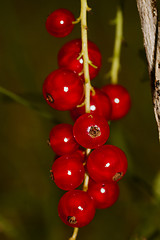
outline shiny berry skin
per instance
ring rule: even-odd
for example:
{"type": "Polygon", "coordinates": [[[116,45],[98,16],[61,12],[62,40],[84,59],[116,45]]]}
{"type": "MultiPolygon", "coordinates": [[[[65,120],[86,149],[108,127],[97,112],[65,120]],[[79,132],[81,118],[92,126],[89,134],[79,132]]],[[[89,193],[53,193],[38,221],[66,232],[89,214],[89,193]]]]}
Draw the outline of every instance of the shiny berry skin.
{"type": "Polygon", "coordinates": [[[117,120],[124,117],[128,112],[130,110],[131,104],[131,100],[130,95],[126,89],[122,86],[117,84],[108,84],[102,88],[102,91],[109,96],[112,105],[112,109],[111,120],[117,120]]]}
{"type": "Polygon", "coordinates": [[[78,150],[77,149],[75,153],[78,153],[80,155],[82,163],[83,161],[83,164],[86,160],[86,153],[85,149],[80,146],[78,150]]]}
{"type": "Polygon", "coordinates": [[[64,223],[72,227],[76,227],[80,228],[85,226],[91,222],[91,221],[94,217],[95,213],[95,209],[94,202],[88,194],[89,193],[79,190],[74,190],[68,192],[63,195],[59,202],[58,209],[59,216],[64,223]]]}
{"type": "Polygon", "coordinates": [[[76,120],[76,121],[73,127],[73,134],[76,140],[79,144],[85,148],[88,148],[93,149],[98,147],[104,144],[107,140],[109,136],[110,131],[109,126],[106,120],[98,115],[89,113],[87,113],[82,115],[76,120]]]}
{"type": "MultiPolygon", "coordinates": [[[[111,110],[111,103],[109,97],[104,93],[100,90],[96,88],[95,89],[94,88],[95,92],[94,96],[92,92],[91,91],[90,98],[90,112],[93,113],[94,113],[105,118],[107,121],[110,120],[112,108],[111,110]]],[[[77,107],[71,110],[70,112],[71,116],[74,121],[80,116],[85,113],[85,106],[81,106],[83,107],[77,107]]]]}
{"type": "Polygon", "coordinates": [[[66,110],[70,110],[80,104],[84,94],[84,89],[83,84],[81,80],[78,76],[78,75],[71,71],[67,69],[58,69],[49,74],[49,75],[45,80],[43,86],[43,94],[45,99],[50,106],[55,109],[64,111],[66,110]]]}
{"type": "Polygon", "coordinates": [[[128,164],[127,163],[127,159],[123,151],[119,148],[115,146],[111,145],[104,145],[94,150],[89,156],[87,162],[87,169],[90,176],[95,182],[99,182],[103,183],[108,182],[112,182],[119,181],[125,174],[126,173],[128,164]]]}
{"type": "Polygon", "coordinates": [[[119,194],[119,187],[117,183],[116,182],[110,183],[97,183],[90,179],[88,190],[87,193],[91,196],[94,201],[95,205],[96,208],[101,209],[107,208],[111,206],[117,201],[119,194]]]}
{"type": "Polygon", "coordinates": [[[77,153],[70,153],[72,154],[67,154],[60,157],[56,159],[52,166],[52,168],[53,178],[56,185],[60,188],[64,190],[72,190],[76,188],[83,182],[84,178],[84,173],[85,173],[82,161],[81,160],[81,156],[77,153]]]}
{"type": "Polygon", "coordinates": [[[74,16],[69,10],[61,8],[63,9],[58,9],[51,13],[48,17],[46,21],[46,28],[49,34],[50,34],[56,37],[64,37],[68,35],[73,30],[74,24],[71,23],[76,20],[75,19],[74,16]]]}
{"type": "Polygon", "coordinates": [[[50,133],[49,139],[50,145],[53,150],[56,154],[60,156],[61,155],[69,153],[76,151],[79,147],[79,144],[76,142],[74,137],[73,136],[73,126],[69,124],[59,124],[52,128],[52,129],[50,133]]]}
{"type": "MultiPolygon", "coordinates": [[[[83,57],[82,57],[79,59],[77,59],[79,56],[81,52],[82,48],[82,44],[81,39],[75,39],[65,44],[60,50],[58,54],[58,63],[59,67],[65,67],[79,74],[82,72],[83,68],[83,57]]],[[[96,77],[101,67],[101,54],[98,48],[93,42],[89,41],[88,42],[88,53],[90,61],[96,66],[97,66],[97,68],[91,67],[93,66],[89,65],[89,69],[90,79],[92,79],[96,77]]],[[[83,74],[82,77],[83,78],[84,78],[83,74]]]]}

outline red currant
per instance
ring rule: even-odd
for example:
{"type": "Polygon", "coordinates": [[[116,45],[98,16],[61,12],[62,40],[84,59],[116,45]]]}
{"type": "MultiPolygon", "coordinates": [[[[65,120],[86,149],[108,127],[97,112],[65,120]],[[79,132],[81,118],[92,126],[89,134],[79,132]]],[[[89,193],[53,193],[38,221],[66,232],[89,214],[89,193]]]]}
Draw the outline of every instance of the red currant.
{"type": "Polygon", "coordinates": [[[131,101],[130,96],[128,92],[123,86],[116,84],[117,85],[112,84],[108,84],[102,88],[102,91],[108,95],[111,101],[112,107],[112,109],[111,120],[115,120],[119,119],[123,117],[127,114],[130,109],[131,105],[131,101]]]}
{"type": "Polygon", "coordinates": [[[74,137],[73,136],[73,126],[69,124],[59,124],[52,128],[52,129],[50,133],[49,139],[50,145],[55,153],[60,156],[61,155],[69,153],[76,151],[79,147],[79,144],[76,142],[74,137]]]}
{"type": "Polygon", "coordinates": [[[98,147],[104,144],[107,140],[109,136],[109,132],[110,132],[108,123],[107,122],[104,118],[97,115],[95,114],[87,113],[82,115],[76,120],[76,121],[73,127],[73,134],[76,140],[79,144],[85,148],[88,148],[93,149],[98,147]]]}
{"type": "Polygon", "coordinates": [[[116,182],[110,183],[97,183],[90,179],[89,184],[88,190],[88,194],[91,196],[95,203],[95,207],[99,209],[107,208],[111,206],[117,201],[119,194],[119,187],[117,183],[116,182]]]}
{"type": "MultiPolygon", "coordinates": [[[[93,92],[91,90],[90,101],[90,111],[91,113],[95,113],[100,116],[103,116],[106,120],[110,120],[111,114],[111,103],[109,97],[100,90],[96,88],[95,89],[95,94],[91,93],[93,92]]],[[[85,106],[81,106],[83,107],[77,107],[70,111],[72,119],[75,121],[78,117],[85,113],[85,106]]]]}
{"type": "Polygon", "coordinates": [[[52,35],[56,37],[64,37],[68,35],[73,30],[74,24],[71,22],[75,21],[74,15],[69,11],[69,10],[61,8],[63,9],[58,9],[51,13],[48,17],[46,21],[46,28],[48,32],[52,35]]]}
{"type": "MultiPolygon", "coordinates": [[[[83,71],[83,56],[79,57],[81,53],[82,48],[82,44],[81,39],[75,39],[77,40],[73,40],[65,44],[60,50],[58,54],[58,61],[59,67],[65,67],[79,74],[83,71]]],[[[95,68],[90,65],[89,68],[90,79],[92,79],[97,76],[101,66],[101,54],[98,48],[95,44],[90,41],[88,41],[88,53],[90,61],[97,67],[95,68]]]]}
{"type": "Polygon", "coordinates": [[[91,221],[94,217],[95,213],[95,209],[94,202],[88,194],[89,193],[79,190],[74,190],[68,192],[63,195],[59,202],[58,209],[59,216],[64,223],[72,227],[77,227],[79,228],[85,226],[91,222],[91,221]]]}
{"type": "Polygon", "coordinates": [[[84,176],[85,171],[84,170],[83,164],[81,160],[81,156],[78,153],[74,152],[76,153],[68,154],[64,155],[56,159],[57,160],[53,163],[52,168],[53,178],[56,185],[60,188],[64,190],[72,190],[76,188],[83,182],[84,176]]]}
{"type": "Polygon", "coordinates": [[[104,183],[104,182],[119,181],[125,174],[126,173],[128,164],[127,163],[127,159],[123,151],[117,147],[112,145],[104,145],[93,151],[89,156],[87,162],[87,169],[90,176],[94,181],[104,183]]]}
{"type": "MultiPolygon", "coordinates": [[[[83,164],[86,160],[86,153],[85,149],[80,146],[79,145],[79,149],[71,153],[78,154],[79,156],[78,158],[83,164]]],[[[58,159],[61,155],[55,155],[54,160],[58,159]]],[[[49,144],[50,146],[50,143],[49,144]]]]}
{"type": "Polygon", "coordinates": [[[46,79],[43,85],[43,94],[45,99],[49,105],[55,109],[60,110],[70,110],[80,104],[84,94],[84,90],[82,81],[81,80],[75,73],[70,70],[66,69],[60,69],[53,71],[46,79]]]}
{"type": "Polygon", "coordinates": [[[86,160],[86,153],[85,149],[80,146],[78,150],[75,152],[78,153],[81,157],[81,161],[84,163],[86,160]]]}

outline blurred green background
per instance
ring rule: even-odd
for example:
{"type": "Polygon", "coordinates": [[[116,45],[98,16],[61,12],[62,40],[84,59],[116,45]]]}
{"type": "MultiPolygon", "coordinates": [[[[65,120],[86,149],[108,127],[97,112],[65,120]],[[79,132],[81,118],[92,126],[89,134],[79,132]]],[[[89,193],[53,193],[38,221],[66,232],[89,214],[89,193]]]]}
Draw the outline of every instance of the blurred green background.
{"type": "MultiPolygon", "coordinates": [[[[55,38],[49,35],[45,29],[45,21],[48,15],[54,10],[60,7],[70,9],[78,18],[80,9],[80,0],[47,1],[41,0],[6,0],[1,2],[0,13],[0,86],[5,88],[25,99],[29,102],[29,107],[17,103],[0,92],[0,144],[1,148],[0,155],[0,240],[61,240],[68,239],[72,233],[72,229],[64,225],[58,217],[57,208],[58,202],[63,193],[50,179],[49,173],[54,157],[52,150],[48,148],[46,143],[51,129],[55,124],[63,122],[71,123],[69,112],[59,112],[52,109],[45,103],[42,94],[42,85],[46,76],[57,67],[57,54],[61,46],[69,40],[80,37],[80,25],[76,25],[72,33],[63,39],[55,38]]],[[[153,112],[150,85],[143,46],[143,41],[138,13],[135,0],[124,1],[124,42],[121,59],[121,70],[119,76],[119,82],[129,90],[132,100],[132,108],[129,114],[123,119],[111,124],[111,133],[109,143],[121,147],[127,154],[129,166],[126,176],[120,183],[120,194],[119,201],[111,208],[97,211],[94,220],[87,226],[80,230],[78,239],[89,240],[99,239],[124,240],[160,240],[160,147],[158,141],[158,134],[153,112]]],[[[89,38],[99,46],[103,59],[103,65],[98,77],[92,83],[99,87],[110,82],[105,79],[105,75],[110,69],[110,64],[108,60],[112,55],[114,42],[115,26],[108,24],[115,18],[117,1],[96,0],[90,1],[89,6],[93,8],[88,17],[89,38]]]]}

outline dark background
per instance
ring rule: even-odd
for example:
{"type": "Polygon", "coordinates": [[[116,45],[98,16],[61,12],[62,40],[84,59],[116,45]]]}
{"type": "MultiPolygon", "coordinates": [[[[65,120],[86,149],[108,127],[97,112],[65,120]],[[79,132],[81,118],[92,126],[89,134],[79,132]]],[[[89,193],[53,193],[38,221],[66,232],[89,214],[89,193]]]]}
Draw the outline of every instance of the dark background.
{"type": "MultiPolygon", "coordinates": [[[[1,1],[0,12],[0,85],[27,100],[31,104],[29,108],[12,100],[0,92],[0,218],[0,240],[61,240],[68,239],[71,235],[72,229],[64,225],[58,217],[57,208],[58,202],[63,193],[50,179],[49,173],[54,157],[52,150],[46,144],[51,128],[56,124],[62,122],[70,123],[71,121],[68,113],[55,111],[46,104],[42,95],[42,86],[45,78],[49,73],[57,68],[57,54],[61,46],[66,42],[80,36],[80,24],[76,25],[72,33],[64,38],[55,38],[49,35],[45,28],[45,21],[50,12],[58,8],[69,8],[78,18],[80,9],[80,0],[74,0],[49,1],[14,0],[1,1]],[[32,109],[35,104],[38,110],[32,109]]],[[[138,13],[135,0],[124,1],[124,42],[121,59],[121,70],[119,76],[119,83],[123,85],[129,90],[132,100],[132,108],[130,112],[124,119],[111,123],[111,132],[109,143],[121,147],[127,154],[129,166],[126,176],[120,183],[120,194],[119,201],[111,208],[97,211],[94,220],[87,226],[80,230],[78,239],[89,240],[99,239],[124,240],[160,240],[160,149],[158,141],[158,134],[153,112],[149,79],[143,46],[143,41],[138,13]]],[[[98,76],[92,83],[98,87],[110,82],[105,79],[105,75],[110,69],[110,64],[108,60],[112,55],[113,51],[115,27],[109,24],[116,14],[117,1],[96,0],[89,1],[89,6],[93,8],[88,17],[88,37],[99,46],[103,59],[103,66],[98,76]]]]}

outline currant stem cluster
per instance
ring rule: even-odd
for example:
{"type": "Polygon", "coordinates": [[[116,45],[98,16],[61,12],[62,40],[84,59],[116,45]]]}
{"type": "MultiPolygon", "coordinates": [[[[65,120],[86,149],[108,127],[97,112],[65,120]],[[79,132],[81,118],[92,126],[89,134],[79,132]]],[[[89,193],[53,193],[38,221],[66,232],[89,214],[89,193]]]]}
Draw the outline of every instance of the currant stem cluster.
{"type": "Polygon", "coordinates": [[[120,67],[120,56],[122,44],[123,36],[123,14],[121,5],[119,4],[117,8],[117,11],[116,18],[113,22],[116,26],[115,41],[113,54],[112,61],[111,69],[109,75],[109,76],[111,79],[111,83],[113,84],[117,84],[118,82],[118,74],[120,67]]]}
{"type": "MultiPolygon", "coordinates": [[[[82,22],[81,23],[81,31],[82,47],[82,51],[79,57],[79,58],[83,56],[83,71],[85,82],[85,100],[83,104],[84,106],[85,104],[85,111],[86,113],[90,113],[90,92],[91,90],[94,95],[94,90],[92,86],[91,85],[89,71],[89,65],[96,68],[92,63],[89,58],[88,53],[88,47],[87,26],[87,11],[88,11],[92,10],[88,7],[87,3],[87,0],[81,0],[81,11],[80,16],[74,23],[82,22]]],[[[111,72],[110,70],[111,83],[113,84],[117,84],[118,80],[118,74],[120,67],[120,58],[121,48],[123,36],[123,18],[122,9],[120,5],[119,5],[117,9],[117,13],[116,18],[114,22],[116,25],[116,32],[114,50],[112,61],[111,72]]],[[[89,177],[87,173],[86,172],[83,187],[83,191],[87,191],[88,189],[89,177]]],[[[76,240],[76,239],[78,232],[78,228],[74,228],[73,234],[71,238],[68,240],[76,240]]],[[[90,149],[86,149],[86,155],[89,155],[91,150],[90,149]]]]}

